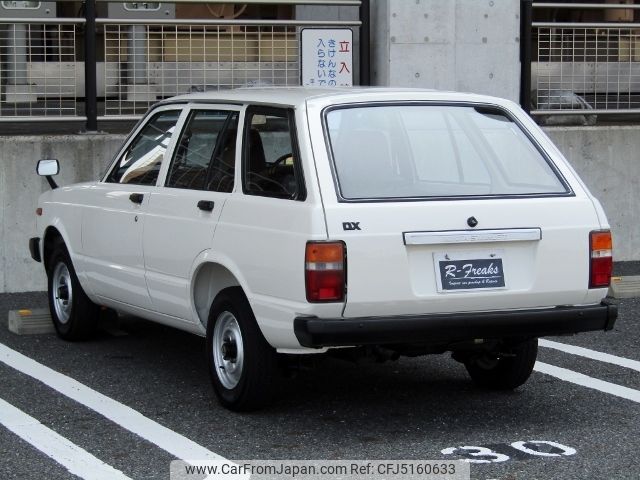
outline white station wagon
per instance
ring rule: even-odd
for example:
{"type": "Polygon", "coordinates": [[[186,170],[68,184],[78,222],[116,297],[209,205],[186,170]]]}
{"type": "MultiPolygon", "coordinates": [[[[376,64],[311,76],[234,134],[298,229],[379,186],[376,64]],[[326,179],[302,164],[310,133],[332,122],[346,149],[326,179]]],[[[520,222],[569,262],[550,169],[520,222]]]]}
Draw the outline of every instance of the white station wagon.
{"type": "Polygon", "coordinates": [[[222,404],[237,411],[259,408],[273,397],[280,366],[294,355],[322,353],[347,348],[384,359],[450,351],[480,386],[509,390],[523,384],[531,374],[537,354],[537,337],[613,328],[617,307],[605,301],[612,268],[612,240],[604,211],[544,132],[515,104],[503,99],[467,94],[405,89],[240,89],[176,97],[155,105],[135,128],[101,180],[57,188],[52,178],[59,170],[57,160],[39,161],[38,170],[53,187],[39,198],[37,237],[30,240],[32,258],[43,262],[47,275],[51,315],[59,336],[70,341],[85,338],[96,325],[100,305],[207,337],[207,355],[214,389],[222,404]]]}

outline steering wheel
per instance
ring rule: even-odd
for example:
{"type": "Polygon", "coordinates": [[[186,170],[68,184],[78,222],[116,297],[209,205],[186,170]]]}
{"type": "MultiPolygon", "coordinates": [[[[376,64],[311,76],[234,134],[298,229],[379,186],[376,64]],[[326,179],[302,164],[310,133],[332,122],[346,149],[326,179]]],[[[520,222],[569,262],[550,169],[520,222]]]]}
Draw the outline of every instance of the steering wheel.
{"type": "Polygon", "coordinates": [[[259,191],[285,194],[288,196],[292,195],[287,190],[285,186],[273,179],[263,175],[253,172],[248,172],[248,183],[259,191]]]}
{"type": "Polygon", "coordinates": [[[285,162],[288,158],[292,158],[293,156],[294,155],[290,152],[289,152],[278,157],[271,165],[274,166],[279,165],[285,162]]]}

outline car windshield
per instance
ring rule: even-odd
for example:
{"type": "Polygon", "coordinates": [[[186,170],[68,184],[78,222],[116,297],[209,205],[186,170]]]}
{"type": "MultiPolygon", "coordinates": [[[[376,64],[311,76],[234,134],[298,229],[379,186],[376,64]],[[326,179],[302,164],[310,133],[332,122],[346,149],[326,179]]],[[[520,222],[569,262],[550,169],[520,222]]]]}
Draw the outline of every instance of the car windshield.
{"type": "Polygon", "coordinates": [[[345,200],[406,198],[565,194],[568,189],[546,159],[515,122],[501,110],[495,107],[423,105],[386,105],[382,106],[335,108],[326,113],[326,127],[341,195],[345,200]]]}

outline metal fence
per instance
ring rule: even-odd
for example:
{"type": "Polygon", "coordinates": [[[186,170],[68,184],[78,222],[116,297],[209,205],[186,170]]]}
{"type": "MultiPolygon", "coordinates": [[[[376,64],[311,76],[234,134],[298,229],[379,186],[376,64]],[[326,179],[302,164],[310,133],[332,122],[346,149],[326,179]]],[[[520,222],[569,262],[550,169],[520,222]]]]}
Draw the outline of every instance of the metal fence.
{"type": "MultiPolygon", "coordinates": [[[[292,20],[136,18],[96,18],[96,2],[109,3],[104,0],[86,0],[84,18],[0,18],[0,122],[19,121],[86,120],[88,130],[95,130],[98,120],[138,119],[151,105],[161,99],[193,91],[216,90],[255,85],[300,85],[299,39],[302,28],[350,28],[356,32],[363,23],[363,10],[368,20],[368,2],[349,0],[259,0],[195,2],[191,0],[175,0],[171,5],[180,3],[305,5],[359,7],[359,18],[352,20],[292,20]]],[[[364,62],[360,69],[368,71],[368,62],[364,62]]],[[[364,61],[361,49],[360,62],[364,61]]]]}
{"type": "MultiPolygon", "coordinates": [[[[532,22],[531,103],[531,114],[550,116],[561,114],[584,115],[583,122],[594,123],[598,114],[640,114],[640,23],[620,22],[532,22]]],[[[604,10],[623,9],[631,12],[640,9],[640,5],[621,4],[533,3],[533,8],[540,8],[604,10]]]]}
{"type": "Polygon", "coordinates": [[[82,73],[77,60],[78,28],[85,20],[42,19],[35,24],[23,19],[3,19],[0,25],[0,43],[4,48],[0,49],[0,76],[2,80],[2,96],[0,102],[0,119],[27,120],[37,117],[49,119],[82,119],[78,100],[83,94],[82,73]]]}
{"type": "Polygon", "coordinates": [[[300,77],[298,47],[300,26],[296,24],[262,25],[235,22],[231,25],[221,25],[217,22],[183,25],[168,21],[150,25],[117,23],[104,20],[105,42],[105,56],[104,76],[105,96],[103,117],[136,115],[144,112],[157,99],[195,91],[227,89],[250,85],[299,85],[300,77]]]}

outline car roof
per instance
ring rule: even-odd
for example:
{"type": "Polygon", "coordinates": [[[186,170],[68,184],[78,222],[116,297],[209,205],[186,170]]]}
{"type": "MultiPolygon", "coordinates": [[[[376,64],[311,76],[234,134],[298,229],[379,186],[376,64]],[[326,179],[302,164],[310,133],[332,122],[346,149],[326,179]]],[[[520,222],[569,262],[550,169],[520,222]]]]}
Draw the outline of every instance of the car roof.
{"type": "Polygon", "coordinates": [[[229,90],[210,91],[176,96],[161,102],[159,104],[200,102],[273,105],[295,107],[311,101],[324,104],[375,101],[404,100],[460,101],[503,104],[508,101],[494,97],[465,93],[412,88],[378,87],[299,87],[246,87],[229,90]]]}

